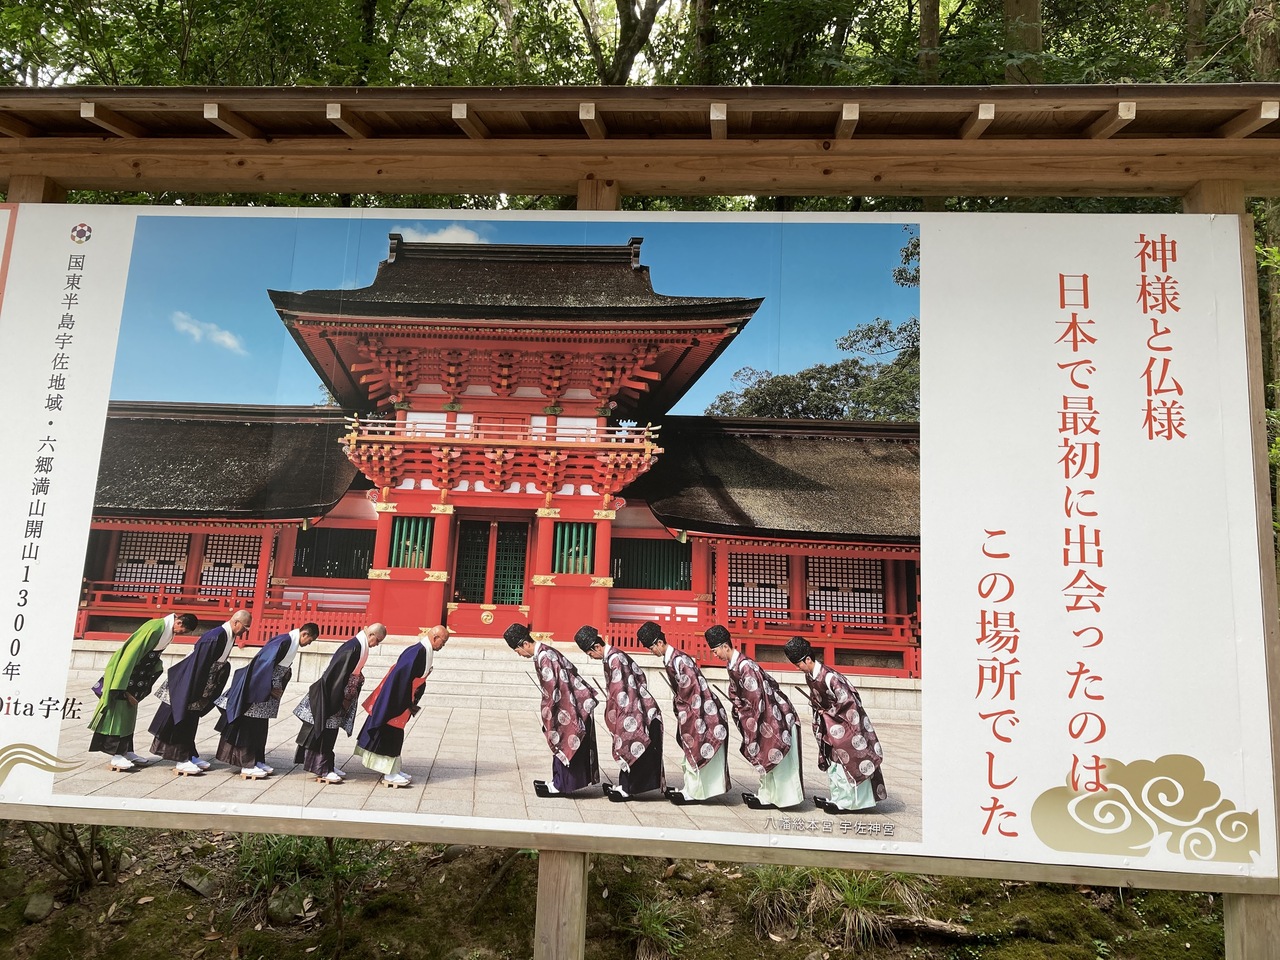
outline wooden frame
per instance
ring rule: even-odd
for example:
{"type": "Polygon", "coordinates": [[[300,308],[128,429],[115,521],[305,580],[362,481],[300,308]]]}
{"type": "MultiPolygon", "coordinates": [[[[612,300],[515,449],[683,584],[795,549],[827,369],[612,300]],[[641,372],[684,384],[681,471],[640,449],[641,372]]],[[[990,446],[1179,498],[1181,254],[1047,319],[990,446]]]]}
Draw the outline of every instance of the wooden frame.
{"type": "MultiPolygon", "coordinates": [[[[6,89],[0,98],[0,175],[10,202],[57,202],[70,190],[427,193],[556,193],[576,197],[582,209],[616,209],[620,195],[810,195],[1183,196],[1185,212],[1239,215],[1251,372],[1260,568],[1273,569],[1255,263],[1246,196],[1280,196],[1280,84],[1086,87],[813,88],[227,89],[210,105],[209,90],[124,88],[6,89]]],[[[859,854],[682,842],[677,855],[778,863],[811,863],[1016,879],[1226,891],[1227,896],[1227,956],[1236,959],[1270,956],[1269,934],[1280,927],[1280,880],[922,857],[883,852],[859,854]]],[[[582,957],[587,853],[671,854],[677,849],[661,841],[565,838],[550,834],[535,838],[548,854],[539,883],[539,914],[536,956],[582,957]]],[[[528,832],[461,828],[442,820],[428,828],[316,820],[288,826],[318,833],[528,846],[528,832]]],[[[144,825],[149,813],[0,804],[5,814],[144,825]]],[[[1262,577],[1271,704],[1280,703],[1275,581],[1262,577]]],[[[231,814],[224,819],[230,829],[279,830],[279,820],[231,814]]],[[[198,814],[172,815],[175,828],[206,826],[198,814]]],[[[1273,709],[1272,756],[1280,751],[1273,709]]]]}

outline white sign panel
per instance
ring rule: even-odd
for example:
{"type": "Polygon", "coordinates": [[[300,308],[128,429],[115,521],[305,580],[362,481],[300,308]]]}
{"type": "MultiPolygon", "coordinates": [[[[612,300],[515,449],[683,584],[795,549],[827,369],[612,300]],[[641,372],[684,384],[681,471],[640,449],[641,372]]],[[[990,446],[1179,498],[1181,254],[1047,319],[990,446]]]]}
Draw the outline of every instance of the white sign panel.
{"type": "MultiPolygon", "coordinates": [[[[136,822],[226,816],[245,827],[417,836],[650,853],[683,849],[797,861],[868,856],[909,869],[913,857],[1038,864],[1047,878],[1064,865],[1218,877],[1239,887],[1277,875],[1270,728],[1238,229],[1235,219],[1188,216],[644,217],[615,214],[511,215],[422,211],[206,210],[13,205],[0,210],[4,247],[0,348],[7,360],[8,459],[0,512],[0,808],[5,815],[136,822]],[[103,562],[88,531],[129,529],[136,537],[201,534],[201,519],[95,514],[95,486],[108,400],[252,406],[323,403],[318,376],[272,307],[266,291],[360,290],[370,284],[392,233],[408,241],[621,247],[637,236],[657,294],[695,298],[764,298],[762,307],[673,412],[698,416],[744,367],[787,374],[845,358],[835,341],[861,324],[921,317],[920,543],[868,535],[866,550],[899,549],[884,579],[826,588],[831,595],[884,595],[844,620],[853,632],[902,606],[901,621],[918,625],[918,664],[887,683],[844,667],[866,702],[901,705],[877,719],[888,798],[856,813],[830,813],[811,798],[837,789],[818,768],[806,689],[780,654],[764,664],[795,703],[804,754],[803,801],[785,809],[753,809],[741,796],[763,788],[731,719],[727,746],[733,789],[704,804],[671,805],[660,794],[618,805],[597,788],[567,800],[534,793],[552,765],[535,692],[486,689],[496,664],[526,688],[525,664],[503,642],[456,639],[435,655],[421,714],[407,726],[403,761],[412,785],[386,791],[338,736],[347,783],[321,785],[294,763],[294,714],[337,644],[303,650],[266,745],[272,777],[246,777],[222,762],[200,776],[173,776],[171,762],[115,773],[89,748],[94,682],[104,659],[142,619],[112,624],[117,640],[88,637],[81,606],[97,600],[85,552],[103,562]],[[922,270],[919,288],[892,279],[917,236],[922,270]]],[[[632,650],[666,719],[666,783],[690,785],[660,660],[632,650]]],[[[369,654],[363,700],[417,638],[399,637],[369,654]]],[[[362,493],[331,515],[334,530],[373,529],[377,518],[362,493]]],[[[603,707],[596,715],[604,779],[617,778],[603,707]]],[[[706,601],[687,585],[668,609],[686,618],[706,601]]],[[[144,754],[155,697],[140,703],[135,747],[144,754]]],[[[571,645],[562,647],[592,684],[610,679],[571,645]]],[[[795,631],[830,598],[815,586],[795,631]]],[[[779,590],[813,574],[795,556],[779,590]]],[[[215,712],[201,724],[201,752],[213,753],[215,712]]],[[[739,578],[755,590],[773,575],[761,564],[739,578]]],[[[647,519],[642,535],[690,534],[647,519]]],[[[703,667],[715,689],[730,682],[721,666],[703,667]]],[[[255,550],[225,562],[237,569],[260,562],[255,550]]],[[[217,515],[218,533],[234,540],[233,520],[217,515]]],[[[165,562],[188,563],[186,539],[165,562]]],[[[654,598],[625,594],[636,611],[654,598]]]]}

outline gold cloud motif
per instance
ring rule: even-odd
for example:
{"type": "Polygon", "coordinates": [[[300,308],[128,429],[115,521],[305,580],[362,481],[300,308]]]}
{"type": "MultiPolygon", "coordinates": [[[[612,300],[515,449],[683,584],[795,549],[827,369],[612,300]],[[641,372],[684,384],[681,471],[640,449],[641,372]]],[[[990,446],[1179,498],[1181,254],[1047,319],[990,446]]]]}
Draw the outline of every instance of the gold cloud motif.
{"type": "Polygon", "coordinates": [[[75,769],[84,763],[64,760],[44,751],[32,744],[22,743],[13,743],[0,748],[0,785],[2,785],[12,770],[19,765],[25,764],[33,766],[42,771],[54,773],[75,769]]]}
{"type": "Polygon", "coordinates": [[[1107,758],[1101,780],[1107,790],[1089,793],[1062,786],[1045,791],[1034,802],[1030,818],[1037,837],[1055,850],[1143,857],[1161,848],[1190,860],[1248,863],[1261,850],[1258,811],[1239,811],[1233,802],[1224,798],[1218,785],[1207,779],[1204,765],[1191,756],[1170,754],[1153,761],[1140,760],[1127,764],[1107,758]]]}

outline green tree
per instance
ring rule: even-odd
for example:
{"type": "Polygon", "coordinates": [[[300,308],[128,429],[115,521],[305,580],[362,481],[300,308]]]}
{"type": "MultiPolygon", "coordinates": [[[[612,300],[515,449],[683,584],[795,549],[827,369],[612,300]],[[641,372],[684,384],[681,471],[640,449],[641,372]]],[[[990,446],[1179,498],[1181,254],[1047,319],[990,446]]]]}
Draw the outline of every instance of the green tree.
{"type": "MultiPolygon", "coordinates": [[[[920,328],[917,316],[896,324],[884,318],[856,326],[836,341],[836,348],[851,355],[830,364],[817,364],[793,374],[777,374],[748,367],[736,371],[732,378],[738,388],[721,393],[706,409],[708,415],[756,417],[902,421],[919,419],[920,351],[920,328]]],[[[901,250],[901,264],[892,271],[893,282],[904,287],[920,286],[919,237],[913,234],[901,250]]]]}

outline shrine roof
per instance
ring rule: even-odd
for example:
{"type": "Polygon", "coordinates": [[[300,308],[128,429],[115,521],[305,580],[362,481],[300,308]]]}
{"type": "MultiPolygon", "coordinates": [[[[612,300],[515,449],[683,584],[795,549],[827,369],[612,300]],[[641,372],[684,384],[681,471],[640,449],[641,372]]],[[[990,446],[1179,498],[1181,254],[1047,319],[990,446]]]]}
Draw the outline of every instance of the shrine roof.
{"type": "Polygon", "coordinates": [[[379,266],[373,283],[363,288],[293,292],[267,291],[281,314],[374,317],[412,321],[417,319],[526,320],[655,324],[674,321],[713,320],[744,322],[762,302],[760,298],[671,296],[654,293],[648,267],[639,263],[641,238],[624,245],[520,245],[410,242],[392,233],[389,256],[379,266]]]}
{"type": "Polygon", "coordinates": [[[150,403],[111,403],[107,417],[94,506],[95,516],[122,516],[164,519],[193,518],[253,520],[294,519],[324,515],[351,487],[358,474],[338,443],[346,428],[342,412],[336,408],[150,403]]]}
{"type": "Polygon", "coordinates": [[[705,533],[808,540],[851,540],[881,542],[918,542],[920,535],[919,452],[918,424],[696,417],[668,417],[662,423],[663,453],[651,470],[623,492],[628,499],[645,500],[656,517],[669,528],[705,533]]]}

